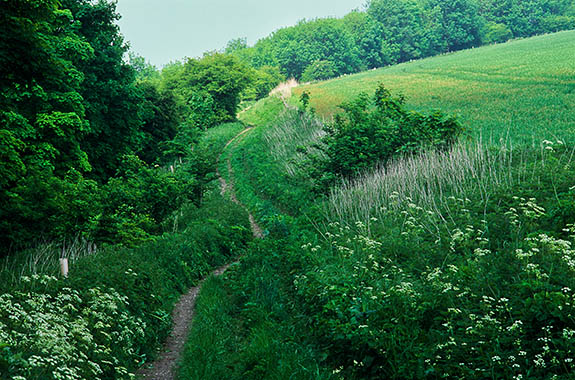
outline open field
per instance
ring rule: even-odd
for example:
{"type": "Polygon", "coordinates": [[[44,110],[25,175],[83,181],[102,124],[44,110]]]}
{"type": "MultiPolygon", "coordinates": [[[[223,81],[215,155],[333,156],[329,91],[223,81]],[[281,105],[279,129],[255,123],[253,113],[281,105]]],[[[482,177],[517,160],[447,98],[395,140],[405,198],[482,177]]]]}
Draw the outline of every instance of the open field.
{"type": "Polygon", "coordinates": [[[293,90],[293,102],[304,90],[311,93],[311,104],[321,116],[329,117],[338,111],[338,105],[362,92],[372,93],[381,81],[395,93],[405,94],[407,103],[418,109],[438,109],[459,115],[461,121],[477,135],[482,135],[483,140],[497,142],[502,138],[517,142],[538,144],[543,139],[575,140],[575,120],[572,115],[575,104],[575,30],[453,53],[317,83],[298,87],[293,90]]]}

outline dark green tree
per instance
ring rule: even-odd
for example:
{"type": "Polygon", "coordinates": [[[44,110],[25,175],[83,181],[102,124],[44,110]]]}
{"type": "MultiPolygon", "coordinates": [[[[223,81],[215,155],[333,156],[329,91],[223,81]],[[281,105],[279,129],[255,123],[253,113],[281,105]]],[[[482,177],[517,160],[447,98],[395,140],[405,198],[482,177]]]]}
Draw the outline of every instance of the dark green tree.
{"type": "Polygon", "coordinates": [[[480,44],[480,32],[483,21],[478,14],[479,6],[475,0],[427,0],[426,8],[431,9],[427,13],[435,24],[441,25],[439,39],[445,42],[448,51],[454,51],[469,48],[480,44]],[[433,12],[434,8],[437,12],[433,12]]]}
{"type": "Polygon", "coordinates": [[[94,2],[87,0],[62,0],[62,5],[70,10],[77,23],[77,33],[92,46],[94,54],[77,68],[83,73],[84,80],[80,90],[86,110],[86,116],[90,123],[90,129],[84,140],[84,146],[93,167],[93,177],[101,181],[115,174],[124,155],[136,152],[143,141],[142,121],[140,117],[140,98],[135,82],[135,70],[123,61],[127,49],[116,23],[119,17],[116,11],[115,3],[107,1],[94,2]]]}
{"type": "Polygon", "coordinates": [[[184,110],[181,106],[172,92],[158,89],[157,85],[149,80],[138,83],[137,87],[141,91],[142,99],[140,104],[141,108],[141,117],[144,122],[142,127],[143,131],[143,140],[138,152],[138,156],[148,164],[161,162],[165,155],[166,143],[174,138],[178,132],[178,128],[184,119],[184,110]]]}
{"type": "Polygon", "coordinates": [[[482,43],[486,44],[495,43],[501,43],[506,41],[513,37],[513,35],[511,31],[506,25],[490,21],[485,24],[481,34],[482,38],[482,43]]]}
{"type": "Polygon", "coordinates": [[[91,170],[87,155],[81,143],[89,129],[84,102],[80,92],[84,77],[78,67],[93,57],[94,50],[76,31],[79,25],[69,10],[60,7],[58,2],[47,0],[12,0],[0,2],[0,130],[0,243],[3,248],[22,245],[46,236],[53,236],[60,226],[52,221],[60,214],[59,220],[65,219],[67,205],[58,189],[69,188],[82,181],[81,174],[91,170]],[[71,177],[70,172],[78,173],[71,177]]]}
{"type": "Polygon", "coordinates": [[[428,42],[424,30],[424,17],[422,8],[416,0],[374,0],[369,3],[368,12],[370,16],[381,24],[383,33],[382,52],[385,58],[386,64],[407,61],[411,59],[419,58],[427,55],[428,47],[428,42]]]}
{"type": "Polygon", "coordinates": [[[358,50],[358,55],[363,69],[367,69],[376,68],[384,65],[385,61],[382,49],[382,42],[383,34],[382,25],[376,21],[366,12],[353,11],[342,18],[343,27],[352,37],[358,50]]]}
{"type": "Polygon", "coordinates": [[[214,124],[229,121],[235,120],[237,108],[241,99],[240,95],[249,84],[252,78],[250,74],[250,68],[233,55],[217,53],[211,53],[200,59],[190,59],[184,65],[179,77],[178,89],[187,102],[194,102],[194,97],[201,96],[213,99],[214,124]]]}

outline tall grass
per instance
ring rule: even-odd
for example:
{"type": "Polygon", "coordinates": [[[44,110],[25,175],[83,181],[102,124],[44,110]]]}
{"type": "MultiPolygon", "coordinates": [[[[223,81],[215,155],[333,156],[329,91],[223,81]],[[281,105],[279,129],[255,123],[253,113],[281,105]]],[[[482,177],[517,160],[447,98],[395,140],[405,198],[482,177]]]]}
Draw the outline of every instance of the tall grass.
{"type": "MultiPolygon", "coordinates": [[[[473,144],[460,143],[447,151],[430,151],[419,155],[399,158],[385,166],[380,166],[353,180],[348,180],[333,189],[326,204],[327,220],[340,222],[351,225],[357,222],[368,223],[373,218],[383,217],[389,210],[398,211],[405,209],[406,204],[414,204],[442,219],[448,217],[450,200],[454,198],[466,199],[470,194],[478,195],[482,202],[486,204],[494,190],[504,188],[523,183],[535,183],[539,180],[534,173],[539,169],[545,167],[548,153],[553,151],[553,142],[545,141],[539,150],[515,149],[507,143],[499,147],[486,147],[479,141],[473,144]]],[[[573,150],[566,150],[558,158],[565,167],[573,162],[573,150]]],[[[555,143],[562,147],[562,142],[555,143]]]]}
{"type": "Polygon", "coordinates": [[[208,279],[204,284],[198,298],[195,317],[180,365],[178,379],[186,380],[199,379],[308,379],[318,380],[337,378],[328,370],[324,369],[319,360],[321,354],[306,339],[309,333],[303,330],[305,322],[298,318],[286,290],[292,286],[289,275],[282,271],[286,268],[285,255],[277,253],[278,243],[269,240],[252,245],[238,264],[232,265],[222,277],[208,279]],[[279,325],[278,321],[290,321],[279,325]]]}
{"type": "Polygon", "coordinates": [[[287,110],[278,119],[274,124],[266,129],[263,136],[271,155],[282,167],[288,175],[293,177],[297,174],[298,168],[297,163],[305,159],[305,154],[302,148],[307,149],[320,140],[325,134],[323,127],[323,123],[313,116],[296,110],[287,110]]]}
{"type": "Polygon", "coordinates": [[[59,258],[67,258],[71,269],[73,270],[74,264],[82,258],[96,254],[98,250],[96,244],[85,239],[77,237],[73,240],[64,243],[48,242],[39,245],[33,248],[16,255],[3,258],[0,264],[0,290],[5,290],[19,283],[22,276],[46,274],[53,275],[58,274],[59,270],[59,258]]]}

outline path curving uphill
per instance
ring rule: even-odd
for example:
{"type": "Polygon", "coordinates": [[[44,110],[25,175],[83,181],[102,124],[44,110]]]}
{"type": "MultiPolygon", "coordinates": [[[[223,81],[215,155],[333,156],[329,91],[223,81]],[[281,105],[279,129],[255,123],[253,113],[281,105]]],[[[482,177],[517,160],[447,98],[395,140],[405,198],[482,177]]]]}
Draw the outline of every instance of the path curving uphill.
{"type": "MultiPolygon", "coordinates": [[[[233,170],[229,157],[227,160],[227,167],[229,175],[229,181],[226,181],[221,175],[219,168],[220,160],[223,154],[223,153],[218,156],[216,173],[220,183],[221,195],[229,194],[230,199],[235,203],[242,207],[248,214],[251,229],[254,237],[260,239],[264,237],[263,229],[259,225],[247,207],[237,199],[233,179],[233,170]]],[[[224,148],[224,150],[234,142],[248,132],[254,128],[250,127],[245,129],[228,142],[224,148]]]]}
{"type": "MultiPolygon", "coordinates": [[[[154,362],[141,368],[137,374],[137,378],[144,380],[174,380],[176,375],[177,366],[184,348],[195,313],[195,303],[202,286],[206,278],[203,278],[200,283],[181,296],[172,313],[173,323],[172,331],[164,344],[162,351],[154,362]]],[[[231,200],[245,209],[248,214],[250,224],[254,237],[262,239],[264,235],[263,231],[245,205],[240,202],[236,196],[233,181],[233,173],[230,160],[227,160],[228,171],[230,174],[230,178],[229,182],[222,177],[219,171],[219,165],[222,154],[217,158],[217,167],[216,171],[219,182],[222,195],[229,194],[231,200]]],[[[209,276],[220,276],[228,269],[231,264],[228,264],[213,271],[209,276]]],[[[248,128],[242,131],[232,139],[225,145],[224,150],[236,140],[252,129],[248,128]]]]}

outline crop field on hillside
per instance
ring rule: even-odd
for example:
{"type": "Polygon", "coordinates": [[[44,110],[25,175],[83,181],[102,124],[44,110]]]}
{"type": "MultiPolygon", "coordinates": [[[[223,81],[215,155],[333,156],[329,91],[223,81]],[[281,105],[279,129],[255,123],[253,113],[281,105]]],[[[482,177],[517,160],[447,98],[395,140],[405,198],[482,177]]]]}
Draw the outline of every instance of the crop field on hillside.
{"type": "Polygon", "coordinates": [[[481,136],[484,141],[498,142],[503,139],[513,143],[530,143],[537,145],[544,139],[575,140],[575,121],[572,114],[575,104],[575,30],[483,47],[412,62],[298,87],[293,90],[295,101],[304,90],[311,93],[311,104],[323,117],[329,117],[338,111],[338,105],[362,92],[371,93],[379,83],[383,83],[395,93],[407,96],[407,103],[418,109],[438,109],[457,114],[462,122],[471,130],[474,136],[481,136]]]}

